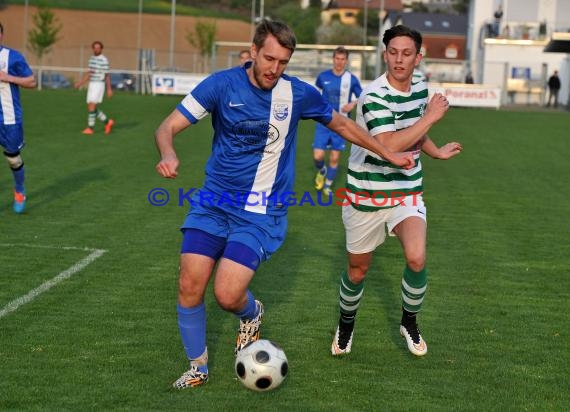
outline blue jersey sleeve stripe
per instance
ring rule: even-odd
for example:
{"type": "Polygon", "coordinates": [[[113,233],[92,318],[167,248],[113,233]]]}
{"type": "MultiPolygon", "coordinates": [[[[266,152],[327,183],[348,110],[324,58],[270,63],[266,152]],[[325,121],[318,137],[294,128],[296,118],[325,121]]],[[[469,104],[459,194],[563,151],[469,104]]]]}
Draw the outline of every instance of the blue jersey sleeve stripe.
{"type": "Polygon", "coordinates": [[[197,123],[198,121],[198,119],[193,116],[186,108],[185,106],[180,103],[176,107],[177,110],[193,124],[197,123]]]}

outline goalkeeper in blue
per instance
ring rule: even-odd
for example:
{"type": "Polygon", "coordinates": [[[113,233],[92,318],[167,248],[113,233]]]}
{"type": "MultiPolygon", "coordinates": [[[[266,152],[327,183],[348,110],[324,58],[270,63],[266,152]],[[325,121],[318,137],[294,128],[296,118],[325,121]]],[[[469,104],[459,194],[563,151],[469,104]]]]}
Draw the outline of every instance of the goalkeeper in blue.
{"type": "Polygon", "coordinates": [[[420,155],[422,151],[432,158],[446,160],[460,153],[463,147],[455,141],[439,147],[431,140],[427,133],[433,125],[443,118],[449,107],[449,103],[443,95],[436,93],[428,103],[427,83],[421,80],[413,81],[413,71],[423,58],[420,52],[422,41],[421,33],[399,24],[387,30],[382,38],[386,48],[384,54],[387,72],[368,85],[358,100],[357,122],[392,151],[408,151],[415,159],[415,166],[408,170],[396,167],[389,161],[357,146],[352,146],[349,159],[346,190],[351,204],[342,208],[342,218],[345,229],[348,266],[341,276],[339,295],[340,317],[331,348],[332,355],[341,355],[351,352],[355,319],[364,291],[364,282],[376,248],[385,241],[387,233],[398,238],[403,249],[405,261],[401,284],[402,314],[399,332],[405,339],[409,351],[418,357],[427,354],[427,345],[419,329],[416,317],[420,311],[427,289],[426,246],[426,208],[422,199],[423,187],[423,175],[420,155]]]}
{"type": "MultiPolygon", "coordinates": [[[[345,116],[349,116],[350,112],[355,108],[357,102],[353,97],[357,99],[362,91],[360,83],[357,77],[346,69],[349,53],[346,48],[339,46],[333,52],[333,68],[319,73],[315,84],[322,92],[323,97],[328,100],[334,110],[345,116]]],[[[331,188],[337,174],[341,152],[346,148],[345,139],[322,124],[318,123],[316,125],[313,146],[313,160],[317,170],[315,178],[315,190],[322,190],[325,195],[330,196],[332,192],[331,188]],[[324,164],[327,150],[329,153],[328,166],[324,164]]]]}
{"type": "Polygon", "coordinates": [[[405,168],[413,167],[413,160],[410,154],[390,152],[353,121],[336,113],[315,87],[284,73],[296,45],[295,36],[289,27],[280,22],[263,20],[256,29],[251,48],[252,60],[244,65],[212,74],[195,87],[162,122],[154,134],[160,158],[155,170],[164,178],[177,178],[179,161],[174,145],[174,137],[210,114],[214,132],[212,150],[205,169],[205,180],[201,188],[193,195],[190,210],[181,228],[182,232],[177,313],[179,330],[190,368],[172,385],[179,389],[200,386],[208,381],[208,353],[207,349],[205,291],[212,277],[214,296],[219,306],[237,317],[239,324],[235,349],[236,354],[249,343],[259,339],[264,307],[248,287],[261,262],[266,261],[284,243],[287,227],[287,205],[280,202],[281,194],[293,190],[298,122],[302,119],[312,119],[327,126],[352,142],[380,155],[405,168]]]}

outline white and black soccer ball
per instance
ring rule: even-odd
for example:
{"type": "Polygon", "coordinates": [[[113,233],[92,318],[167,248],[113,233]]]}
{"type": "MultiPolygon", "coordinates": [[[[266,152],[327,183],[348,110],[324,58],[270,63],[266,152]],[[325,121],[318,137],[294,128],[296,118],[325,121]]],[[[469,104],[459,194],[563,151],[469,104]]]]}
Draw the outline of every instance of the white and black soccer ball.
{"type": "Polygon", "coordinates": [[[245,346],[237,355],[235,365],[235,371],[240,381],[248,388],[257,391],[268,391],[277,388],[284,380],[288,372],[288,360],[283,350],[277,345],[270,340],[261,339],[245,346]]]}

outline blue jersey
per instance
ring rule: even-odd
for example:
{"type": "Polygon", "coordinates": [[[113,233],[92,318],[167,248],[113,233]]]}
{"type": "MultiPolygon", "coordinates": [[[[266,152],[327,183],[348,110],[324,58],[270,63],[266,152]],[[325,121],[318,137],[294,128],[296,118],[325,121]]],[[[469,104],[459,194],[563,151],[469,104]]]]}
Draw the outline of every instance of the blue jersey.
{"type": "Polygon", "coordinates": [[[218,200],[229,195],[228,201],[216,202],[219,207],[236,207],[236,197],[243,196],[238,208],[261,214],[284,215],[288,205],[282,201],[284,194],[292,192],[294,183],[297,130],[300,119],[312,119],[326,125],[332,120],[333,108],[322,97],[315,87],[294,77],[282,75],[273,90],[263,90],[253,86],[249,80],[245,67],[235,67],[212,75],[202,81],[182,101],[176,108],[193,124],[210,114],[214,132],[212,152],[206,166],[203,191],[218,200]]]}
{"type": "MultiPolygon", "coordinates": [[[[0,124],[9,125],[22,124],[22,112],[19,93],[19,87],[12,83],[0,82],[0,124]]],[[[0,70],[5,72],[12,76],[23,77],[30,77],[33,73],[23,56],[18,52],[14,50],[0,46],[0,70]]]]}
{"type": "Polygon", "coordinates": [[[332,105],[333,109],[346,116],[349,114],[340,112],[341,107],[351,102],[354,95],[357,99],[363,91],[358,78],[348,71],[345,71],[342,75],[338,76],[332,70],[327,70],[319,74],[316,81],[316,86],[322,90],[323,97],[332,105]]]}

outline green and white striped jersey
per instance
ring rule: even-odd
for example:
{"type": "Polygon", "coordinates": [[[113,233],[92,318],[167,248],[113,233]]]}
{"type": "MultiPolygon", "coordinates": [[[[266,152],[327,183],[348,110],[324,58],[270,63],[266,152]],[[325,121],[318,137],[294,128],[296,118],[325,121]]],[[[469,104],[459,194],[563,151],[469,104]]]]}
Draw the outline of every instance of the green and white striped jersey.
{"type": "MultiPolygon", "coordinates": [[[[423,175],[420,159],[421,148],[419,143],[408,149],[413,153],[415,165],[411,170],[406,170],[392,164],[370,151],[352,144],[349,160],[346,190],[346,195],[352,206],[361,211],[372,211],[389,208],[399,205],[403,201],[415,201],[415,196],[422,193],[423,189],[422,183],[423,175]]],[[[384,73],[365,88],[358,100],[357,119],[358,124],[369,131],[372,136],[385,132],[394,132],[412,126],[422,117],[428,98],[427,82],[422,81],[412,83],[410,92],[402,92],[395,89],[388,83],[387,77],[384,73]]]]}
{"type": "Polygon", "coordinates": [[[109,69],[109,63],[107,58],[102,54],[98,56],[92,55],[89,60],[88,65],[89,70],[90,74],[90,81],[95,82],[104,81],[107,73],[109,69]]]}

